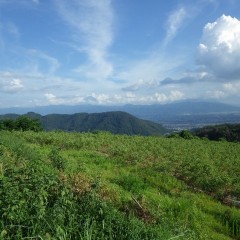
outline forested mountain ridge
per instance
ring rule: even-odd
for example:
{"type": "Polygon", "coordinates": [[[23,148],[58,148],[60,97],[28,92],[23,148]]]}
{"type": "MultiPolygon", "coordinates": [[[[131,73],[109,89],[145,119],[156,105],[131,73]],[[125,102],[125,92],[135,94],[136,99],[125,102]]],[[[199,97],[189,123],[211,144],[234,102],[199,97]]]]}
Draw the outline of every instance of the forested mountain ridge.
{"type": "MultiPolygon", "coordinates": [[[[149,135],[161,135],[169,132],[163,127],[159,124],[144,120],[139,119],[125,112],[118,111],[116,112],[93,113],[91,114],[86,113],[66,114],[51,114],[44,116],[31,112],[23,115],[35,119],[39,119],[44,130],[48,131],[55,130],[72,131],[81,132],[104,131],[108,131],[115,134],[140,135],[148,136],[149,135]]],[[[21,115],[14,114],[0,115],[0,119],[16,119],[21,115]]]]}
{"type": "Polygon", "coordinates": [[[23,114],[27,112],[32,112],[44,115],[55,113],[56,114],[64,114],[87,113],[92,113],[113,112],[120,111],[128,113],[138,118],[153,121],[162,124],[164,127],[174,129],[185,129],[198,128],[203,126],[230,123],[236,123],[240,122],[240,107],[222,103],[191,100],[193,101],[186,101],[163,104],[141,105],[130,105],[132,104],[115,106],[93,105],[77,105],[73,106],[59,105],[42,106],[25,108],[0,108],[0,114],[12,113],[19,114],[23,114]]]}
{"type": "Polygon", "coordinates": [[[240,142],[240,124],[220,124],[222,125],[208,126],[194,130],[193,133],[195,135],[199,137],[204,137],[209,139],[210,140],[224,140],[232,142],[240,142]]]}

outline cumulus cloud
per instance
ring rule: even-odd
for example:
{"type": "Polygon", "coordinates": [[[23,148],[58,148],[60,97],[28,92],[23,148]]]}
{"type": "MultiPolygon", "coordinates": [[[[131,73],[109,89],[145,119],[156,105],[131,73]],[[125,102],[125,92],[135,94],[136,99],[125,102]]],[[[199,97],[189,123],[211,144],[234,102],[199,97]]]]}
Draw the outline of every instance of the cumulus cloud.
{"type": "Polygon", "coordinates": [[[215,87],[215,89],[207,90],[205,96],[208,98],[220,100],[230,100],[230,102],[234,101],[234,103],[238,102],[238,100],[235,100],[239,98],[240,86],[240,81],[232,81],[216,86],[216,84],[214,85],[215,87]]]}
{"type": "MultiPolygon", "coordinates": [[[[150,93],[149,94],[143,93],[135,93],[129,92],[125,94],[121,95],[118,95],[118,98],[120,103],[124,102],[125,103],[139,104],[144,104],[167,103],[176,101],[181,100],[185,98],[185,94],[182,92],[178,90],[172,90],[169,92],[163,92],[159,91],[150,93]]],[[[116,95],[115,97],[115,102],[116,100],[116,95]]]]}
{"type": "Polygon", "coordinates": [[[113,103],[116,104],[146,104],[163,103],[167,103],[179,100],[184,99],[185,96],[183,92],[177,90],[173,90],[168,93],[168,94],[160,92],[156,92],[150,95],[142,94],[136,94],[131,92],[121,93],[123,94],[115,93],[110,94],[100,93],[93,93],[89,95],[83,96],[77,95],[79,96],[62,96],[58,97],[55,95],[51,93],[47,93],[46,92],[45,97],[49,103],[53,105],[64,104],[68,105],[85,103],[86,104],[112,105],[113,103]]]}
{"type": "Polygon", "coordinates": [[[206,95],[208,98],[215,99],[222,99],[226,97],[227,97],[227,95],[224,91],[220,90],[215,90],[213,91],[207,91],[206,95]]]}
{"type": "Polygon", "coordinates": [[[215,21],[216,22],[206,24],[204,28],[201,42],[198,47],[198,63],[204,66],[208,71],[212,73],[218,78],[225,80],[232,80],[239,79],[240,77],[240,21],[236,18],[229,16],[222,15],[222,16],[215,21]]]}
{"type": "Polygon", "coordinates": [[[54,103],[55,102],[56,96],[54,94],[50,93],[46,93],[45,96],[50,103],[54,103]]]}
{"type": "Polygon", "coordinates": [[[88,56],[89,64],[76,68],[75,71],[79,73],[83,74],[87,77],[92,78],[103,79],[108,77],[112,74],[113,68],[112,64],[108,60],[108,49],[111,45],[113,40],[113,31],[112,27],[113,23],[113,10],[111,4],[111,0],[104,0],[100,1],[90,0],[86,0],[72,1],[70,5],[67,0],[55,0],[61,17],[68,24],[72,30],[73,34],[73,39],[75,43],[75,48],[78,44],[78,50],[81,54],[83,52],[88,56]]]}
{"type": "Polygon", "coordinates": [[[183,99],[184,98],[184,94],[180,91],[176,90],[171,91],[169,95],[162,93],[155,93],[155,98],[157,102],[162,103],[171,102],[183,99]]]}
{"type": "Polygon", "coordinates": [[[239,82],[225,83],[223,86],[223,88],[226,93],[235,95],[235,94],[239,95],[240,89],[240,80],[239,82]]]}
{"type": "Polygon", "coordinates": [[[67,103],[65,99],[60,98],[55,95],[51,93],[47,93],[44,95],[48,102],[49,103],[52,105],[66,104],[67,103]]]}
{"type": "Polygon", "coordinates": [[[89,104],[106,104],[111,103],[111,98],[109,95],[105,94],[100,94],[92,93],[91,95],[83,96],[63,96],[57,97],[55,94],[51,93],[47,93],[46,92],[45,97],[50,104],[53,105],[57,105],[62,104],[66,105],[86,103],[89,104]]]}

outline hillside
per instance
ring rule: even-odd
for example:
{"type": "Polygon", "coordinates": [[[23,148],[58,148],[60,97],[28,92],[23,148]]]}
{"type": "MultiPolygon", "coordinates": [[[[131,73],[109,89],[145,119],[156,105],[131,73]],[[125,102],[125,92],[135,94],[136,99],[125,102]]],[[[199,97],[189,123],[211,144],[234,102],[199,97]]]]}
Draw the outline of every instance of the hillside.
{"type": "Polygon", "coordinates": [[[201,128],[197,129],[193,132],[194,134],[195,135],[199,137],[204,137],[209,139],[210,140],[224,140],[232,142],[240,142],[240,124],[224,124],[222,125],[208,126],[201,128]]]}
{"type": "Polygon", "coordinates": [[[234,106],[222,103],[191,100],[193,101],[184,101],[175,103],[146,105],[133,105],[113,106],[91,105],[83,105],[69,106],[59,105],[28,108],[0,108],[0,114],[13,113],[23,114],[27,112],[35,112],[44,115],[55,113],[56,114],[73,114],[82,112],[89,113],[94,113],[124,111],[138,118],[152,121],[160,123],[169,128],[189,129],[209,125],[228,123],[240,123],[240,106],[234,106]]]}
{"type": "Polygon", "coordinates": [[[0,240],[30,239],[95,240],[106,239],[121,240],[168,240],[172,239],[187,240],[227,240],[240,239],[240,174],[240,144],[225,142],[217,142],[195,139],[189,140],[159,137],[152,137],[117,135],[104,132],[92,133],[38,132],[9,132],[1,131],[0,150],[0,240]]]}
{"type": "MultiPolygon", "coordinates": [[[[40,120],[42,126],[46,131],[57,130],[70,131],[83,132],[104,131],[108,131],[115,134],[140,135],[148,136],[149,135],[160,135],[164,134],[169,131],[163,127],[159,124],[150,121],[144,120],[139,119],[127,113],[123,112],[116,112],[94,113],[90,114],[86,113],[78,113],[70,115],[64,114],[51,114],[44,116],[31,112],[25,115],[31,118],[35,118],[40,120]]],[[[14,114],[9,114],[3,115],[0,118],[4,119],[8,118],[15,119],[20,115],[14,114]]]]}

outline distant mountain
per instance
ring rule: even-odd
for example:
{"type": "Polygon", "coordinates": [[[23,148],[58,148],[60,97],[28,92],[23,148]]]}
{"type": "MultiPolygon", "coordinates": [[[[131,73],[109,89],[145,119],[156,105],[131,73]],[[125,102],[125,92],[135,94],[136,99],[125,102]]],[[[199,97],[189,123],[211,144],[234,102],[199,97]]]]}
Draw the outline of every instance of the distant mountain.
{"type": "Polygon", "coordinates": [[[138,106],[132,105],[128,105],[124,106],[124,111],[128,112],[138,117],[145,119],[154,120],[156,121],[168,119],[174,116],[200,115],[211,114],[218,114],[240,112],[240,107],[230,105],[221,103],[209,102],[186,101],[184,102],[172,103],[161,105],[138,106]]]}
{"type": "MultiPolygon", "coordinates": [[[[144,120],[139,119],[127,113],[118,111],[119,112],[110,112],[87,114],[89,113],[78,113],[70,115],[66,114],[51,114],[44,116],[31,112],[24,115],[31,117],[39,119],[42,124],[43,128],[48,131],[53,130],[74,131],[79,132],[108,131],[115,134],[140,135],[148,136],[149,135],[160,135],[164,134],[169,131],[161,125],[150,121],[144,120]]],[[[20,115],[14,114],[1,115],[0,118],[10,118],[15,119],[20,115]]]]}
{"type": "Polygon", "coordinates": [[[207,125],[212,125],[228,123],[240,123],[240,107],[230,105],[221,103],[209,102],[191,101],[186,101],[184,102],[173,103],[162,105],[139,106],[129,105],[125,106],[125,111],[133,115],[142,119],[147,119],[152,121],[157,122],[168,128],[173,129],[189,129],[206,126],[207,125]]]}
{"type": "Polygon", "coordinates": [[[34,112],[42,115],[53,114],[71,114],[83,112],[90,113],[96,113],[114,111],[123,111],[135,115],[139,117],[145,116],[147,118],[151,118],[157,119],[157,116],[168,115],[200,114],[221,113],[225,113],[240,112],[240,107],[226,104],[222,103],[201,101],[183,101],[181,102],[165,104],[139,105],[131,105],[133,104],[115,106],[93,105],[77,105],[73,106],[63,105],[55,105],[43,106],[24,108],[0,108],[0,114],[9,114],[7,113],[23,114],[27,112],[34,112]]]}
{"type": "Polygon", "coordinates": [[[54,106],[46,106],[31,108],[22,108],[0,109],[0,114],[13,113],[23,114],[27,112],[33,112],[44,115],[49,114],[61,114],[90,113],[96,113],[118,111],[126,112],[139,118],[152,121],[163,124],[164,126],[172,128],[191,128],[200,127],[205,125],[209,125],[227,123],[240,123],[240,107],[230,105],[222,103],[198,101],[186,101],[184,102],[171,103],[162,105],[158,104],[150,105],[135,105],[113,106],[80,105],[74,106],[66,106],[62,105],[54,106]]]}

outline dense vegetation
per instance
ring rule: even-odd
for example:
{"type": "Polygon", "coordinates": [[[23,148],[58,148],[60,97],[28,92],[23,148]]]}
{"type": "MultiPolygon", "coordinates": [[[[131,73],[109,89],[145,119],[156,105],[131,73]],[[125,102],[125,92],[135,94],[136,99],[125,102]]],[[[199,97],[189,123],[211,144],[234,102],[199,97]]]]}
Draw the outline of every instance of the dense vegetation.
{"type": "Polygon", "coordinates": [[[9,118],[0,119],[0,130],[4,130],[11,131],[15,130],[20,131],[29,131],[29,130],[37,132],[42,130],[41,124],[39,120],[37,119],[33,119],[26,116],[20,116],[15,119],[9,118]]]}
{"type": "Polygon", "coordinates": [[[58,129],[66,131],[75,131],[79,132],[96,131],[102,130],[103,131],[108,131],[115,134],[140,135],[160,135],[168,131],[159,124],[139,119],[127,113],[123,112],[107,112],[105,113],[95,113],[91,114],[85,113],[79,113],[71,115],[55,114],[46,115],[41,118],[42,125],[45,130],[53,130],[58,129]]]}
{"type": "Polygon", "coordinates": [[[240,196],[240,145],[236,143],[222,142],[214,142],[196,139],[187,140],[175,138],[131,136],[121,135],[114,135],[105,132],[91,133],[80,133],[17,131],[10,132],[2,131],[0,141],[0,239],[67,239],[161,239],[165,240],[176,239],[204,239],[223,240],[240,239],[240,212],[238,208],[240,196]]]}
{"type": "MultiPolygon", "coordinates": [[[[48,131],[57,130],[83,132],[106,131],[116,134],[139,135],[145,135],[143,136],[154,135],[160,135],[165,134],[168,130],[161,125],[156,123],[144,120],[139,119],[127,113],[123,112],[107,112],[103,113],[95,113],[91,114],[85,113],[78,113],[70,115],[64,114],[51,114],[44,116],[34,113],[29,113],[23,116],[33,119],[39,119],[44,130],[48,131]]],[[[1,115],[0,118],[5,119],[5,121],[19,117],[19,115],[13,114],[1,115]]]]}
{"type": "Polygon", "coordinates": [[[195,135],[199,137],[204,137],[209,139],[210,140],[224,140],[234,142],[240,142],[240,124],[222,124],[224,125],[209,126],[198,129],[194,132],[195,135]]]}

